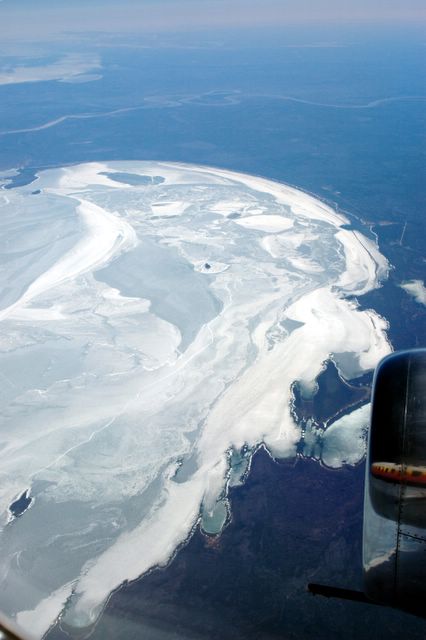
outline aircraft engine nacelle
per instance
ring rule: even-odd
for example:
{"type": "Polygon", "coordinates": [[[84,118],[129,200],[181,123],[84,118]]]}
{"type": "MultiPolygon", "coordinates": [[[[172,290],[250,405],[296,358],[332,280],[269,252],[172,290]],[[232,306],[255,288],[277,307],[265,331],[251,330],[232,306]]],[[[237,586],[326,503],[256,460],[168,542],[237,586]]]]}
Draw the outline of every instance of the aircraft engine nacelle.
{"type": "Polygon", "coordinates": [[[385,358],[377,367],[373,385],[372,412],[366,470],[363,543],[364,591],[368,598],[379,603],[399,608],[426,617],[426,378],[426,348],[396,353],[385,358]]]}

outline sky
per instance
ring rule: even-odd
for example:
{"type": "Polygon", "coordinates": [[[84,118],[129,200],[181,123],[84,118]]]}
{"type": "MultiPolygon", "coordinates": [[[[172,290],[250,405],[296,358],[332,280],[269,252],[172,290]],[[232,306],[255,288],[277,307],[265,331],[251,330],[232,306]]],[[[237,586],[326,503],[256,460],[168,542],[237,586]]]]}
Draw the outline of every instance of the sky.
{"type": "Polygon", "coordinates": [[[294,24],[329,24],[348,23],[377,24],[426,23],[426,0],[127,0],[117,1],[103,0],[0,0],[0,37],[6,38],[19,37],[25,38],[57,35],[67,31],[137,32],[146,31],[186,31],[201,28],[219,28],[283,26],[294,24]]]}

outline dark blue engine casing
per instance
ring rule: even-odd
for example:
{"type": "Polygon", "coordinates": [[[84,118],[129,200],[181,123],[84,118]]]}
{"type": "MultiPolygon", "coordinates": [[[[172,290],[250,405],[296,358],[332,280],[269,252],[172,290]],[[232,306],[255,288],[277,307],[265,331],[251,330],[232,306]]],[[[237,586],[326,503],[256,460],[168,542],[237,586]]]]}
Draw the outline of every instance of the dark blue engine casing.
{"type": "Polygon", "coordinates": [[[385,358],[377,368],[373,384],[372,411],[366,469],[363,545],[364,591],[367,597],[376,602],[395,607],[426,617],[426,348],[392,354],[385,358]]]}

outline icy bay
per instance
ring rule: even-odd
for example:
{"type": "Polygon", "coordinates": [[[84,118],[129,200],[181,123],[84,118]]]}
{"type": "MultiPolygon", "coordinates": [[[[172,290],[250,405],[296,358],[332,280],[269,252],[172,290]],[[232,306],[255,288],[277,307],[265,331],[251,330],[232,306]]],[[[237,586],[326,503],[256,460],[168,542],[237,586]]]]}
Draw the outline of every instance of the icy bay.
{"type": "MultiPolygon", "coordinates": [[[[373,240],[348,226],[348,220],[323,202],[295,188],[253,176],[208,167],[152,162],[112,162],[85,164],[41,172],[34,184],[2,191],[0,196],[2,253],[0,267],[1,371],[2,375],[0,575],[3,581],[3,608],[27,629],[41,636],[60,615],[69,629],[89,626],[97,619],[108,596],[118,585],[168,561],[198,523],[208,532],[219,532],[229,514],[227,487],[241,481],[253,450],[262,443],[277,458],[295,457],[302,431],[291,408],[296,381],[305,395],[316,392],[316,379],[331,359],[343,380],[351,380],[369,370],[391,349],[386,336],[387,322],[373,310],[361,310],[357,298],[380,284],[389,267],[373,240]],[[25,494],[27,509],[18,515],[9,507],[25,494]]],[[[333,467],[358,461],[363,455],[362,430],[369,418],[366,404],[332,423],[323,438],[323,461],[333,467]]]]}

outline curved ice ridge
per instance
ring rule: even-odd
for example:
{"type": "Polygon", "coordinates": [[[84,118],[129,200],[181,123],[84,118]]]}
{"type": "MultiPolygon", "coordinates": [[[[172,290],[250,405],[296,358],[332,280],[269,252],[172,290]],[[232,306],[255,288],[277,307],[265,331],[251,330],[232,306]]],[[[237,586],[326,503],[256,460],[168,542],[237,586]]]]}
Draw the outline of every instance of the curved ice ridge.
{"type": "MultiPolygon", "coordinates": [[[[295,188],[257,177],[207,167],[155,162],[111,162],[86,164],[41,172],[36,186],[11,189],[2,206],[1,231],[10,242],[0,276],[9,285],[0,286],[1,353],[5,415],[0,444],[2,523],[10,521],[8,506],[28,488],[34,501],[30,510],[7,524],[0,535],[3,607],[28,629],[42,635],[61,613],[68,627],[85,627],[95,621],[110,593],[126,580],[136,579],[155,565],[165,565],[202,516],[205,530],[220,530],[227,515],[227,486],[240,482],[234,463],[246,468],[252,450],[262,442],[275,457],[294,456],[302,432],[292,413],[293,385],[297,380],[306,393],[315,393],[317,378],[332,357],[342,378],[352,379],[372,368],[391,349],[386,336],[387,322],[373,310],[360,310],[356,298],[378,286],[389,266],[371,239],[346,227],[348,220],[321,201],[295,188]]],[[[330,466],[356,462],[363,453],[361,432],[367,419],[365,408],[331,427],[324,455],[330,466]],[[349,429],[356,451],[345,440],[345,429],[349,429]]]]}

